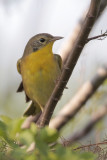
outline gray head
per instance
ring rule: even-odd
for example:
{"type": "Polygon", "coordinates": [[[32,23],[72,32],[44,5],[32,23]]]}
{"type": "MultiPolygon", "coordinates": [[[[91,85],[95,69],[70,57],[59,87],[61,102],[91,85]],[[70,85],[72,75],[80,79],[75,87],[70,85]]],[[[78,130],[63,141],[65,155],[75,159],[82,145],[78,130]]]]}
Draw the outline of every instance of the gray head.
{"type": "Polygon", "coordinates": [[[42,34],[38,34],[31,38],[28,42],[25,48],[23,56],[25,56],[42,48],[48,44],[49,42],[58,40],[64,38],[62,37],[56,37],[55,35],[55,37],[49,34],[45,33],[40,33],[42,34]]]}

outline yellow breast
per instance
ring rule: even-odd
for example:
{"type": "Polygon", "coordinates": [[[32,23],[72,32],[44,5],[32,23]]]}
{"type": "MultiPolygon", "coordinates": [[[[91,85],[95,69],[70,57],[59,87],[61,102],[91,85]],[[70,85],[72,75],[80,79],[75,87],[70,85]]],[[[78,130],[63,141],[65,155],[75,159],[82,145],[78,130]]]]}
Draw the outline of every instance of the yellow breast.
{"type": "Polygon", "coordinates": [[[37,51],[30,54],[22,59],[21,66],[21,73],[23,81],[24,88],[26,93],[32,100],[37,102],[38,103],[43,107],[45,105],[49,98],[54,88],[56,79],[57,79],[61,72],[58,64],[55,60],[52,51],[52,45],[47,45],[47,46],[37,51]]]}

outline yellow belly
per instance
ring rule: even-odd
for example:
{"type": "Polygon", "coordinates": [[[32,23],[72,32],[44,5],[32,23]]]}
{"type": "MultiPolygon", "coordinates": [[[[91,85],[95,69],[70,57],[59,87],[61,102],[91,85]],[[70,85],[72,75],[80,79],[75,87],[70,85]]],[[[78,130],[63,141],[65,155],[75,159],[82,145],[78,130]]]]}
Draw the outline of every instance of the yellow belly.
{"type": "Polygon", "coordinates": [[[61,72],[58,64],[57,61],[55,61],[53,54],[49,54],[45,53],[45,51],[41,53],[41,52],[37,51],[40,53],[35,52],[23,58],[22,62],[21,63],[21,73],[23,81],[24,88],[26,93],[30,98],[31,99],[36,102],[43,108],[47,102],[55,86],[56,81],[58,78],[61,72]]]}

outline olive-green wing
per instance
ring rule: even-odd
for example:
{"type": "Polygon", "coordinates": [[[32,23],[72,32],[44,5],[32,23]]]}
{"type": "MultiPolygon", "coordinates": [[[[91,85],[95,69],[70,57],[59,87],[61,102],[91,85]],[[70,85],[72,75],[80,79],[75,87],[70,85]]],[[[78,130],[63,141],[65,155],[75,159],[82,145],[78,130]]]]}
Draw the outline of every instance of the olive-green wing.
{"type": "MultiPolygon", "coordinates": [[[[20,65],[21,61],[21,57],[17,62],[17,70],[19,73],[20,75],[21,73],[21,69],[20,65]]],[[[17,92],[22,92],[24,90],[23,86],[23,82],[21,82],[17,90],[17,92]]]]}
{"type": "MultiPolygon", "coordinates": [[[[21,57],[17,62],[17,70],[19,73],[20,75],[21,73],[21,69],[20,65],[21,61],[21,57]]],[[[23,83],[21,82],[17,90],[17,92],[22,92],[24,90],[23,85],[23,83]]]]}
{"type": "Polygon", "coordinates": [[[17,62],[17,70],[19,73],[20,75],[21,73],[21,66],[20,68],[21,61],[21,57],[17,62]]]}
{"type": "MultiPolygon", "coordinates": [[[[17,70],[19,73],[20,75],[21,73],[21,69],[20,65],[21,61],[21,57],[17,62],[17,70]]],[[[17,90],[17,92],[21,92],[24,91],[23,82],[21,82],[17,90]]],[[[30,99],[26,94],[25,92],[26,100],[27,103],[28,101],[29,103],[30,99]]]]}
{"type": "Polygon", "coordinates": [[[62,69],[62,59],[60,55],[56,54],[54,54],[54,56],[56,60],[58,63],[60,69],[62,69]]]}
{"type": "MultiPolygon", "coordinates": [[[[24,113],[24,116],[27,116],[34,115],[39,112],[41,111],[37,111],[39,110],[37,109],[41,107],[37,105],[39,104],[35,104],[34,102],[31,102],[30,106],[28,106],[28,107],[24,113]]],[[[19,73],[20,75],[21,73],[21,66],[20,68],[21,61],[21,57],[17,62],[17,70],[19,73]]],[[[23,82],[21,82],[17,90],[17,92],[21,92],[24,91],[23,82]]],[[[29,103],[30,99],[26,94],[25,92],[26,100],[27,103],[28,101],[29,103]]]]}

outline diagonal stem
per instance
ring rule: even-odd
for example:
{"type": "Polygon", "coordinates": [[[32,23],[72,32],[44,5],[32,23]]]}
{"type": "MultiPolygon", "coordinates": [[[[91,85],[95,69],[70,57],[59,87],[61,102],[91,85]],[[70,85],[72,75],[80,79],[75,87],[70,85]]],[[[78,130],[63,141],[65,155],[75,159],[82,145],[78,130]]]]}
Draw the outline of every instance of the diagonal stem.
{"type": "Polygon", "coordinates": [[[107,80],[107,66],[105,66],[103,67],[98,69],[97,73],[94,76],[90,81],[88,81],[85,83],[83,85],[80,89],[70,101],[70,102],[65,105],[60,111],[55,118],[53,118],[50,122],[49,126],[52,128],[54,128],[58,130],[58,131],[62,129],[69,121],[70,120],[74,118],[74,117],[80,110],[83,106],[95,92],[98,88],[104,81],[106,78],[107,80]]]}
{"type": "Polygon", "coordinates": [[[82,27],[76,41],[75,40],[74,46],[71,52],[70,54],[69,52],[69,56],[65,65],[62,72],[60,79],[56,85],[54,90],[48,102],[45,107],[43,112],[40,117],[37,123],[39,127],[42,127],[49,124],[50,119],[52,115],[56,105],[61,96],[64,89],[71,75],[79,57],[83,49],[89,34],[93,26],[99,11],[100,4],[101,0],[91,0],[91,2],[89,10],[87,15],[85,19],[82,27]]]}

